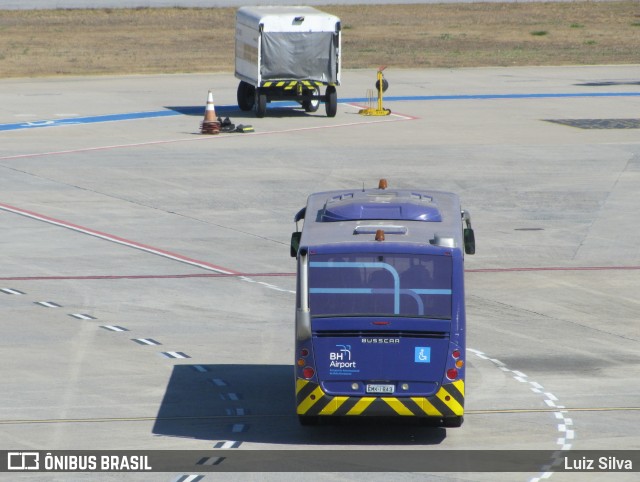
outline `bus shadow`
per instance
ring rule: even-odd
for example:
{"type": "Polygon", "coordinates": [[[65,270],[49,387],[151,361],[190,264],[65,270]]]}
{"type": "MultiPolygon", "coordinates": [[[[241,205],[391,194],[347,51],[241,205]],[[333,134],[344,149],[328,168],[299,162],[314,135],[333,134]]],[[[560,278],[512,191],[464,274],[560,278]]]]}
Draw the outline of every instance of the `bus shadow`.
{"type": "Polygon", "coordinates": [[[312,427],[304,427],[299,424],[295,412],[293,367],[289,365],[175,365],[152,430],[154,435],[208,440],[214,443],[226,441],[290,445],[393,445],[409,447],[440,444],[446,436],[445,428],[419,425],[416,421],[402,418],[384,419],[373,419],[365,417],[351,417],[312,427]]]}

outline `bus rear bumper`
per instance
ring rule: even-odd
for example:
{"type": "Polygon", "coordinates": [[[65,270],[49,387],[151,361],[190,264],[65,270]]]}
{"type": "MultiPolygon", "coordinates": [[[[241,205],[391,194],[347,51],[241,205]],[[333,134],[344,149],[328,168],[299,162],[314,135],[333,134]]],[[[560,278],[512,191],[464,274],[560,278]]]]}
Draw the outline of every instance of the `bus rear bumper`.
{"type": "Polygon", "coordinates": [[[381,417],[400,416],[426,417],[444,419],[463,416],[464,411],[464,381],[460,380],[441,386],[436,395],[425,397],[418,397],[336,396],[326,394],[318,384],[304,379],[296,379],[296,393],[297,415],[311,417],[318,416],[377,416],[381,417]]]}

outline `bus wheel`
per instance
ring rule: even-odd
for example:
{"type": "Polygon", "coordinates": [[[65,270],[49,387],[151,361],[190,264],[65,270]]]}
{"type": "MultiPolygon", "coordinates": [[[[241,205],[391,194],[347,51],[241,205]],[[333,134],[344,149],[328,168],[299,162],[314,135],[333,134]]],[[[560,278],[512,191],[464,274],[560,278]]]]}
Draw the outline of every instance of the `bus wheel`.
{"type": "Polygon", "coordinates": [[[314,426],[319,424],[319,417],[317,416],[309,416],[299,415],[298,418],[300,424],[304,426],[314,426]]]}
{"type": "Polygon", "coordinates": [[[237,93],[237,101],[239,108],[243,111],[248,111],[252,110],[254,105],[255,99],[255,87],[247,82],[241,81],[238,86],[237,93]]]}
{"type": "Polygon", "coordinates": [[[257,118],[262,118],[265,116],[266,112],[267,96],[265,92],[260,88],[256,89],[255,102],[255,110],[257,118]]]}
{"type": "Polygon", "coordinates": [[[451,417],[445,418],[443,419],[443,423],[444,427],[456,428],[461,426],[463,422],[463,416],[459,416],[455,417],[451,417]]]}
{"type": "Polygon", "coordinates": [[[335,117],[337,110],[337,94],[335,86],[329,85],[326,89],[326,93],[325,97],[326,97],[325,103],[326,115],[329,117],[335,117]]]}

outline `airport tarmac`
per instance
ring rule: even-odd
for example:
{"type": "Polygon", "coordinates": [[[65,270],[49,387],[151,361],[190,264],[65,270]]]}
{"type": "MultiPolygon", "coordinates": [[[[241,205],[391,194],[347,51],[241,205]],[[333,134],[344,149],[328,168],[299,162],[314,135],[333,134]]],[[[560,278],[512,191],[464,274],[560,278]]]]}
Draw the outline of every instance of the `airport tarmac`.
{"type": "MultiPolygon", "coordinates": [[[[640,65],[574,67],[386,70],[388,118],[358,115],[375,83],[376,70],[343,71],[337,117],[272,104],[262,120],[235,107],[237,82],[232,74],[136,76],[0,80],[0,217],[3,226],[1,290],[0,449],[21,450],[398,449],[455,450],[640,450],[640,321],[640,227],[636,219],[640,173],[640,65]],[[311,192],[374,186],[384,177],[392,187],[455,191],[472,215],[478,254],[466,258],[468,337],[465,423],[460,429],[367,425],[299,427],[295,415],[292,368],[295,262],[288,254],[294,216],[311,192]],[[255,133],[198,134],[208,90],[212,90],[217,112],[237,124],[252,124],[255,133]]],[[[213,474],[198,470],[195,459],[192,472],[127,474],[127,480],[334,480],[388,480],[383,473],[213,474]]],[[[632,473],[516,473],[454,473],[392,475],[395,480],[533,481],[636,480],[632,473]]],[[[122,480],[122,474],[15,474],[11,480],[122,480]]]]}

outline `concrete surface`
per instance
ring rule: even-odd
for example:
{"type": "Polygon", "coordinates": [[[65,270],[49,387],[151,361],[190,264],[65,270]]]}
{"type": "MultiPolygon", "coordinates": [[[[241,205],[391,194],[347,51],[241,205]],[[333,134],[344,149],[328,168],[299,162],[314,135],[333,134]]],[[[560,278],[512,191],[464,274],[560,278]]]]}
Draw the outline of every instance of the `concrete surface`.
{"type": "MultiPolygon", "coordinates": [[[[640,168],[639,129],[580,129],[552,123],[545,119],[640,119],[640,66],[387,70],[389,118],[359,117],[358,106],[375,81],[375,71],[347,71],[337,93],[342,100],[335,118],[272,105],[264,120],[234,109],[237,81],[229,74],[0,80],[0,219],[3,225],[1,291],[0,448],[11,450],[109,449],[208,449],[229,441],[239,449],[368,448],[603,450],[640,448],[639,327],[640,229],[635,219],[640,168]],[[381,176],[393,186],[442,189],[458,192],[476,227],[477,255],[467,257],[468,340],[467,415],[461,429],[361,426],[300,428],[295,420],[291,382],[294,263],[287,251],[293,216],[313,191],[376,185],[381,176]],[[256,133],[203,136],[197,133],[208,88],[213,90],[216,108],[235,123],[253,124],[256,133]],[[117,120],[139,112],[168,112],[170,116],[117,120]],[[181,352],[190,358],[167,358],[162,353],[181,352]],[[85,120],[115,114],[111,122],[85,120]]],[[[395,474],[393,480],[539,480],[541,474],[395,474]]],[[[122,480],[117,474],[16,475],[12,480],[122,480]]],[[[550,480],[636,480],[632,474],[554,474],[550,480]]],[[[385,474],[313,474],[314,480],[387,480],[385,474]]],[[[230,474],[225,480],[282,480],[282,474],[230,474]]],[[[127,475],[127,480],[176,480],[184,474],[127,475]]],[[[287,474],[290,480],[308,480],[309,474],[287,474]]]]}

